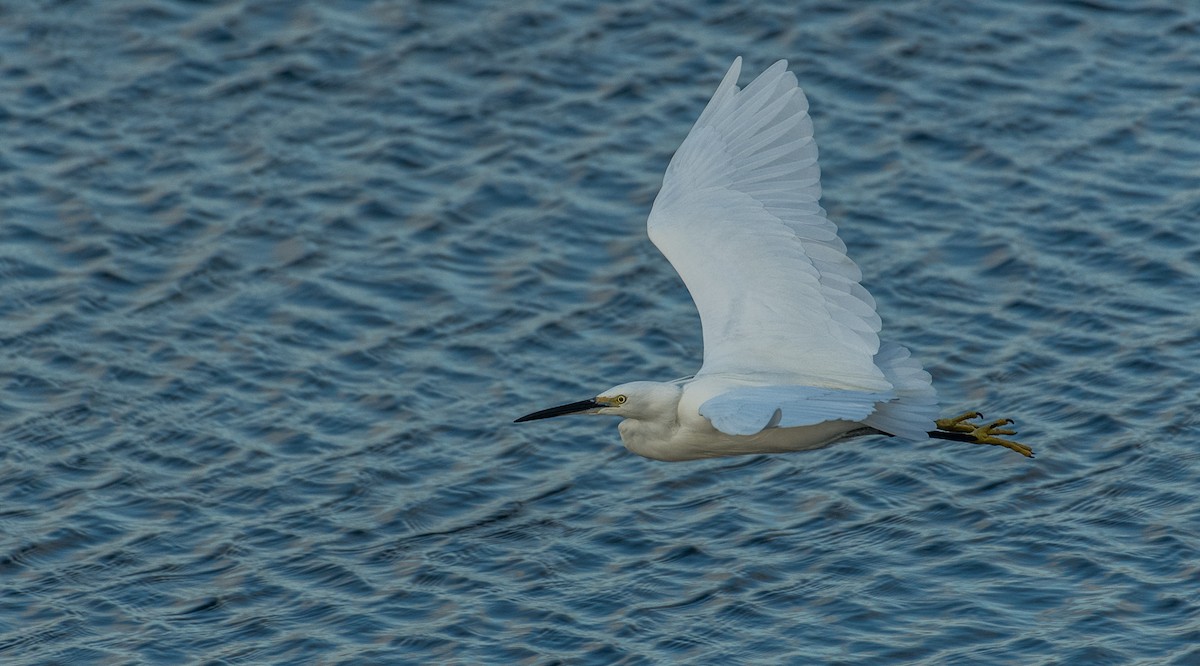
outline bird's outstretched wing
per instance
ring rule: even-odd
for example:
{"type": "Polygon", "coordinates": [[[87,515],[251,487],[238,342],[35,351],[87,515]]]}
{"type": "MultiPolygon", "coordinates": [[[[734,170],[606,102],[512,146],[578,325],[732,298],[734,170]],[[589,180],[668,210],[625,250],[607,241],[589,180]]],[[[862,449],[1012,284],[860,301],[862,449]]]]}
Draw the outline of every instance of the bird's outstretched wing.
{"type": "Polygon", "coordinates": [[[806,99],[785,61],[776,62],[743,90],[736,85],[742,62],[738,57],[670,163],[647,223],[650,238],[681,275],[699,311],[703,326],[704,361],[700,374],[772,374],[786,376],[786,383],[878,392],[893,388],[872,360],[879,347],[880,322],[872,296],[859,284],[861,274],[818,202],[820,194],[818,156],[806,99]]]}

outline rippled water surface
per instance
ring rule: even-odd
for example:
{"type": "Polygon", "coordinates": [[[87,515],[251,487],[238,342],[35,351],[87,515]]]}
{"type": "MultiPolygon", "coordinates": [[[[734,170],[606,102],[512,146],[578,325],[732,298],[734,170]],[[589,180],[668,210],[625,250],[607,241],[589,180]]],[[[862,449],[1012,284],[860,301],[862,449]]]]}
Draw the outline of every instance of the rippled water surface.
{"type": "Polygon", "coordinates": [[[878,3],[484,2],[86,0],[0,3],[0,662],[7,664],[343,663],[582,664],[1200,664],[1200,9],[1183,2],[878,3]],[[785,56],[809,95],[824,167],[825,203],[879,302],[887,336],[907,343],[933,373],[947,414],[971,408],[1016,419],[1038,459],[945,441],[916,446],[874,437],[804,454],[665,464],[626,453],[611,420],[578,418],[513,426],[513,417],[634,379],[666,380],[695,371],[701,355],[698,319],[683,285],[645,237],[644,221],[667,161],[736,54],[750,74],[785,56]]]}

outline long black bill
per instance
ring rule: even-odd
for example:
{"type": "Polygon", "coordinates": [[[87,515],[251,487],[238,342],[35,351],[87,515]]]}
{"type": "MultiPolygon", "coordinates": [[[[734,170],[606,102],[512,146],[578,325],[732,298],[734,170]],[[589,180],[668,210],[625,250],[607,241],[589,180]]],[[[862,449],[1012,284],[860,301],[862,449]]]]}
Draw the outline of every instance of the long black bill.
{"type": "Polygon", "coordinates": [[[531,413],[516,419],[513,423],[517,423],[554,417],[598,408],[602,406],[593,399],[590,399],[558,406],[531,413]]]}

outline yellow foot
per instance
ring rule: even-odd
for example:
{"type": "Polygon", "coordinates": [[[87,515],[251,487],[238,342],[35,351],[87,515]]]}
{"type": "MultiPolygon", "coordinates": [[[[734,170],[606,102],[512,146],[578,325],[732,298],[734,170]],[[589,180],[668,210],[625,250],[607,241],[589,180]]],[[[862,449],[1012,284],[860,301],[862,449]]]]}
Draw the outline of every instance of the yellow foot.
{"type": "Polygon", "coordinates": [[[970,411],[956,417],[936,420],[935,423],[938,429],[954,432],[973,432],[977,425],[966,422],[971,419],[980,418],[984,416],[980,413],[975,411],[970,411]]]}
{"type": "Polygon", "coordinates": [[[1032,448],[1018,442],[1003,439],[997,436],[1008,436],[1018,434],[1015,430],[1003,427],[1014,423],[1012,419],[999,419],[983,425],[978,425],[970,422],[971,419],[982,418],[982,414],[972,411],[953,418],[941,419],[934,421],[939,430],[951,432],[967,433],[974,439],[974,443],[981,444],[1002,446],[1030,458],[1034,457],[1032,448]]]}

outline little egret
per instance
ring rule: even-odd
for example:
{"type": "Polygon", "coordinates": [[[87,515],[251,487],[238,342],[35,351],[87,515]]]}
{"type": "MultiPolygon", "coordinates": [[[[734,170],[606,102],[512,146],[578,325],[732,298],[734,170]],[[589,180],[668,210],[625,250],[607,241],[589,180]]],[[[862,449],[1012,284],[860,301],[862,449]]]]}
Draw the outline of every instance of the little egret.
{"type": "Polygon", "coordinates": [[[1032,458],[1030,447],[999,437],[1016,434],[1008,418],[977,425],[970,420],[983,416],[973,411],[954,418],[937,420],[937,398],[930,376],[904,346],[879,340],[881,324],[873,298],[860,283],[861,275],[820,204],[818,155],[806,98],[784,60],[778,61],[743,89],[737,86],[742,62],[737,58],[669,164],[648,219],[649,237],[682,278],[700,314],[704,360],[696,375],[671,382],[636,381],[619,385],[588,399],[528,414],[516,423],[576,413],[618,415],[620,436],[629,451],[656,460],[677,461],[723,456],[813,450],[853,436],[884,434],[915,442],[936,438],[1002,446],[1032,458]]]}

